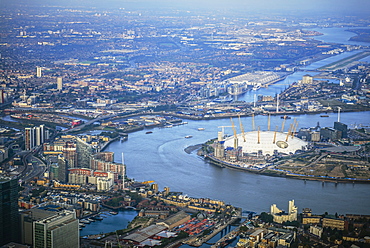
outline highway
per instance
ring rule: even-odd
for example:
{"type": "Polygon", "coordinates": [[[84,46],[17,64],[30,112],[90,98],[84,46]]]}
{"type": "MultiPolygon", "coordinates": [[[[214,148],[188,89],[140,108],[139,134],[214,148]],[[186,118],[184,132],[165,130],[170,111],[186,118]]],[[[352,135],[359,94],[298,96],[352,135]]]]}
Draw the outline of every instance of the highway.
{"type": "Polygon", "coordinates": [[[22,158],[22,162],[24,166],[24,169],[19,176],[19,178],[23,181],[27,182],[33,179],[33,178],[42,176],[46,170],[47,167],[42,160],[34,156],[40,149],[41,148],[37,148],[35,151],[31,151],[24,154],[22,158]]]}

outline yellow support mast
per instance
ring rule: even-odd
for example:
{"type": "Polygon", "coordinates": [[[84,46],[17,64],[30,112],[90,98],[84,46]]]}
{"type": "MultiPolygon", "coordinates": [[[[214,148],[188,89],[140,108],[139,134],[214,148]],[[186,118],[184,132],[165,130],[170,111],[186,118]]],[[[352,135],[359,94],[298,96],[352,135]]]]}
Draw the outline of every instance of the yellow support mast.
{"type": "Polygon", "coordinates": [[[286,138],[285,142],[286,141],[287,143],[288,139],[289,135],[290,135],[293,128],[293,124],[290,124],[290,125],[286,138]]]}
{"type": "Polygon", "coordinates": [[[252,113],[252,131],[255,131],[255,126],[254,113],[252,113]]]}
{"type": "Polygon", "coordinates": [[[236,150],[238,146],[238,140],[235,126],[233,121],[231,117],[230,118],[231,122],[233,131],[234,133],[234,149],[236,150]]]}
{"type": "Polygon", "coordinates": [[[242,134],[243,137],[243,141],[246,142],[245,134],[243,125],[241,120],[240,115],[238,115],[240,127],[242,134]]]}
{"type": "Polygon", "coordinates": [[[281,132],[284,132],[285,123],[286,119],[286,116],[284,116],[282,125],[281,132]]]}
{"type": "Polygon", "coordinates": [[[258,126],[258,144],[260,144],[260,126],[258,126]]]}
{"type": "Polygon", "coordinates": [[[268,131],[270,131],[270,119],[271,115],[269,112],[268,119],[268,131]]]}
{"type": "Polygon", "coordinates": [[[276,140],[276,135],[278,130],[278,126],[276,126],[274,134],[273,144],[275,144],[276,140]]]}
{"type": "Polygon", "coordinates": [[[298,127],[298,121],[295,119],[297,118],[294,119],[293,130],[291,134],[292,139],[293,138],[296,131],[298,127]]]}

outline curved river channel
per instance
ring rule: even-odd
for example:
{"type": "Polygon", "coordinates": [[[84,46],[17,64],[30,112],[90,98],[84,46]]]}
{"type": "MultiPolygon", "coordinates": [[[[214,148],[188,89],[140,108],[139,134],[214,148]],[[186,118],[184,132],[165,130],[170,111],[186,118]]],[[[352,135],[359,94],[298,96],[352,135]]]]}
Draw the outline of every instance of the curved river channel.
{"type": "MultiPolygon", "coordinates": [[[[232,126],[229,119],[214,120],[188,121],[188,124],[169,128],[154,128],[152,134],[146,134],[146,130],[130,133],[127,141],[111,143],[105,150],[115,152],[115,162],[122,162],[122,152],[127,166],[127,176],[138,181],[154,180],[162,190],[166,185],[173,191],[179,191],[194,197],[204,197],[221,200],[227,203],[255,212],[269,211],[270,205],[275,203],[279,208],[287,209],[288,201],[294,199],[300,211],[304,208],[311,208],[313,212],[320,214],[325,212],[343,214],[349,213],[358,214],[370,214],[370,184],[336,183],[313,181],[307,181],[254,174],[215,166],[204,161],[202,157],[197,156],[195,151],[189,154],[184,151],[186,147],[203,143],[210,139],[216,138],[221,126],[232,126]],[[188,135],[192,135],[192,139],[184,139],[188,135]],[[204,131],[197,130],[204,127],[204,131]]],[[[281,82],[266,89],[262,88],[256,92],[248,92],[237,99],[252,102],[255,94],[274,95],[279,93],[288,85],[301,78],[308,72],[300,71],[289,76],[281,82]]],[[[311,115],[299,115],[295,116],[299,122],[299,128],[316,126],[319,121],[320,127],[333,127],[334,123],[338,118],[336,113],[330,113],[328,118],[322,118],[319,114],[311,115]]],[[[370,126],[370,112],[354,112],[352,113],[341,113],[340,120],[351,128],[360,124],[370,126]]],[[[347,36],[353,36],[343,29],[331,31],[326,29],[321,39],[333,39],[340,43],[346,43],[347,36]]],[[[335,56],[314,63],[303,69],[312,70],[351,55],[359,51],[352,51],[335,56]]],[[[267,129],[267,116],[255,116],[255,123],[263,130],[267,129]]],[[[245,116],[242,120],[245,131],[252,131],[252,119],[245,116]]],[[[271,127],[282,126],[282,121],[279,116],[272,116],[271,121],[271,127]]],[[[229,127],[225,129],[225,133],[231,135],[233,130],[229,127]]],[[[285,127],[289,126],[291,119],[286,123],[285,127]]]]}
{"type": "MultiPolygon", "coordinates": [[[[127,176],[138,181],[154,180],[158,184],[160,189],[166,186],[170,187],[171,191],[179,191],[194,197],[206,197],[221,200],[244,209],[257,212],[268,211],[271,204],[276,203],[278,207],[286,209],[289,200],[294,199],[299,208],[311,208],[314,213],[334,212],[343,213],[370,214],[370,184],[334,183],[324,183],[316,181],[307,181],[259,175],[215,166],[206,162],[194,152],[188,154],[183,150],[187,147],[205,142],[216,137],[220,126],[230,126],[230,119],[189,121],[188,124],[167,128],[153,128],[151,134],[146,134],[146,130],[130,133],[127,142],[113,142],[105,150],[115,152],[115,162],[122,162],[122,152],[127,168],[127,176]],[[183,138],[188,135],[194,136],[189,139],[183,138]],[[204,128],[204,131],[198,131],[198,128],[204,128]]],[[[314,127],[319,122],[321,127],[332,127],[337,118],[337,113],[330,113],[328,118],[323,118],[318,115],[301,115],[295,116],[299,122],[299,127],[314,127]]],[[[354,112],[352,113],[341,113],[341,121],[349,126],[353,125],[370,123],[370,112],[354,112]]],[[[255,116],[255,124],[261,126],[261,130],[267,130],[267,116],[255,116]]],[[[245,131],[251,131],[252,122],[249,116],[242,118],[245,131]]],[[[271,126],[281,126],[282,121],[280,116],[271,116],[271,126]]],[[[232,134],[231,128],[225,128],[225,134],[232,134]]],[[[286,121],[286,126],[291,122],[294,118],[286,121]]]]}

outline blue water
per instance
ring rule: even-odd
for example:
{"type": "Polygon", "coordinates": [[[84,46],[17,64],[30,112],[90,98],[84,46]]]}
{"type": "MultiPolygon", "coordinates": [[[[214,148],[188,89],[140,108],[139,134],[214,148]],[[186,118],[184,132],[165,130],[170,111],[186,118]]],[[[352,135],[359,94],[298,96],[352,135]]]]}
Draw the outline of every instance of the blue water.
{"type": "MultiPolygon", "coordinates": [[[[189,124],[170,128],[154,128],[152,134],[145,134],[146,130],[130,133],[127,142],[114,142],[108,146],[107,150],[115,152],[115,162],[121,162],[121,153],[124,153],[128,176],[139,181],[155,180],[159,185],[160,189],[168,185],[172,191],[181,191],[193,197],[208,197],[214,199],[219,199],[244,209],[257,212],[268,211],[271,204],[276,203],[280,209],[287,209],[288,200],[294,199],[300,211],[307,206],[319,214],[326,212],[343,214],[347,213],[370,214],[370,201],[368,197],[370,189],[370,185],[361,184],[341,183],[337,184],[331,183],[312,182],[299,180],[264,176],[222,168],[207,163],[194,153],[188,154],[183,150],[189,146],[199,144],[216,137],[220,126],[230,126],[230,119],[217,120],[187,121],[189,124]],[[192,139],[185,139],[185,135],[193,135],[192,139]],[[205,131],[198,131],[198,127],[204,127],[205,131]]],[[[102,221],[98,221],[86,226],[81,232],[81,236],[109,232],[124,228],[137,214],[133,211],[124,211],[115,216],[110,216],[102,221]]],[[[274,96],[290,84],[302,78],[307,72],[302,71],[294,73],[281,82],[266,89],[263,88],[256,92],[249,92],[239,98],[241,100],[252,102],[255,93],[274,96]]],[[[339,116],[335,113],[329,113],[327,118],[321,118],[319,114],[294,116],[299,122],[299,127],[309,127],[316,126],[318,122],[322,127],[327,126],[332,127],[339,116]]],[[[359,125],[370,126],[370,112],[356,112],[352,113],[341,113],[341,122],[345,123],[351,128],[359,125]]],[[[314,63],[306,67],[307,70],[312,70],[357,52],[357,51],[331,57],[325,60],[314,63]]],[[[334,39],[344,42],[351,37],[353,33],[337,30],[333,33],[329,31],[325,33],[335,35],[339,32],[345,32],[334,39]]],[[[255,116],[255,122],[264,131],[267,127],[267,116],[255,116]]],[[[250,131],[252,127],[252,120],[249,116],[242,118],[245,131],[250,131]]],[[[271,116],[271,127],[281,126],[282,122],[279,116],[271,116]]],[[[229,230],[217,235],[208,242],[214,243],[229,231],[229,230]]],[[[225,134],[232,134],[231,128],[225,128],[225,134]]],[[[291,120],[287,120],[286,126],[289,126],[291,120]]],[[[321,39],[331,37],[327,36],[320,36],[321,39]]],[[[230,245],[235,246],[237,239],[230,245]]],[[[211,245],[203,244],[203,248],[211,245]]],[[[369,57],[362,60],[367,62],[369,57]]],[[[187,244],[181,247],[188,248],[187,244]]]]}
{"type": "Polygon", "coordinates": [[[86,224],[86,225],[80,232],[80,236],[84,236],[88,235],[104,233],[113,232],[117,230],[119,230],[127,228],[128,223],[132,221],[136,216],[137,215],[137,211],[131,210],[126,210],[124,211],[119,211],[117,215],[110,215],[109,213],[103,214],[107,217],[100,221],[91,222],[90,224],[86,224]]]}
{"type": "Polygon", "coordinates": [[[312,30],[314,30],[323,33],[323,35],[314,37],[317,41],[318,40],[330,43],[334,43],[350,45],[355,45],[370,46],[370,43],[366,42],[350,41],[349,39],[352,37],[356,36],[356,33],[351,32],[345,30],[352,29],[367,29],[370,27],[355,27],[351,28],[345,27],[346,28],[337,27],[335,28],[316,28],[312,30]]]}
{"type": "MultiPolygon", "coordinates": [[[[238,100],[243,101],[250,102],[254,102],[254,95],[275,96],[280,93],[291,84],[299,81],[297,80],[302,80],[302,76],[306,75],[314,76],[320,73],[318,72],[312,72],[312,70],[315,70],[321,67],[331,63],[353,55],[361,52],[364,50],[354,50],[356,51],[345,52],[341,54],[330,57],[313,63],[305,67],[300,68],[304,71],[299,71],[287,76],[284,80],[278,82],[272,85],[267,88],[261,88],[255,91],[249,91],[239,96],[238,95],[238,100]]],[[[339,80],[332,80],[332,82],[339,83],[339,80]]],[[[370,58],[367,57],[362,59],[365,61],[370,58]]]]}
{"type": "MultiPolygon", "coordinates": [[[[236,228],[236,226],[229,225],[209,240],[207,242],[208,244],[204,243],[199,247],[203,248],[207,248],[212,246],[209,244],[214,244],[215,243],[219,240],[224,236],[236,228]]],[[[190,246],[185,244],[186,245],[181,245],[181,248],[191,248],[194,246],[190,246]]],[[[235,240],[230,244],[232,246],[237,244],[238,238],[235,240]]]]}
{"type": "MultiPolygon", "coordinates": [[[[207,163],[195,153],[188,154],[183,150],[189,146],[203,143],[210,139],[217,137],[217,132],[221,130],[220,126],[232,126],[229,119],[214,120],[188,121],[188,124],[169,129],[155,128],[152,134],[145,134],[145,130],[130,134],[126,143],[114,142],[108,146],[106,150],[115,152],[116,162],[121,162],[121,153],[124,153],[128,176],[139,181],[153,180],[158,184],[160,189],[167,186],[173,191],[181,191],[193,197],[206,197],[220,200],[233,205],[257,212],[268,211],[271,204],[277,204],[278,208],[286,209],[289,200],[294,199],[299,209],[306,208],[311,208],[314,213],[347,213],[370,214],[370,201],[369,197],[370,185],[364,184],[336,183],[307,182],[300,180],[265,176],[218,167],[207,163]],[[205,128],[204,132],[196,130],[200,127],[205,128]],[[193,135],[192,139],[184,139],[188,135],[193,135]]],[[[290,84],[303,78],[307,71],[299,71],[289,76],[284,80],[266,89],[263,88],[256,92],[250,91],[238,98],[251,103],[255,94],[274,95],[279,93],[290,84]]],[[[329,118],[321,118],[319,114],[294,116],[299,123],[299,127],[314,127],[319,123],[321,127],[333,127],[333,123],[339,119],[337,113],[329,113],[329,118]]],[[[352,128],[359,125],[370,126],[370,112],[355,112],[353,113],[341,113],[340,121],[352,128]]],[[[318,30],[326,34],[315,38],[328,42],[332,38],[339,43],[346,43],[353,34],[336,28],[332,29],[318,30]]],[[[312,70],[351,55],[360,51],[352,51],[328,58],[305,67],[306,70],[312,70]]],[[[256,116],[255,123],[263,130],[267,129],[267,116],[256,116]]],[[[250,131],[252,127],[252,119],[245,116],[242,120],[245,131],[250,131]]],[[[282,126],[282,121],[279,116],[271,116],[271,127],[282,126]]],[[[225,128],[225,134],[233,134],[231,128],[225,128]]],[[[311,77],[317,74],[310,73],[311,77]]]]}

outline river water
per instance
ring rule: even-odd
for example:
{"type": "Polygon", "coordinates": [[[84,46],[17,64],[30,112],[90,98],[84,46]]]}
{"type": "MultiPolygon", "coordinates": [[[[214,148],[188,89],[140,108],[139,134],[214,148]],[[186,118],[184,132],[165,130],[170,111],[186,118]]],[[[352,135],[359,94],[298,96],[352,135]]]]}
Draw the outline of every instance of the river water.
{"type": "MultiPolygon", "coordinates": [[[[112,142],[105,150],[115,152],[115,161],[120,163],[123,152],[127,171],[127,176],[138,181],[154,180],[158,184],[160,189],[166,186],[170,187],[171,191],[179,191],[194,197],[204,197],[221,200],[227,203],[256,212],[269,211],[270,204],[277,204],[278,208],[287,209],[288,201],[294,199],[300,211],[304,208],[311,208],[314,213],[339,213],[370,214],[370,200],[369,195],[370,185],[366,184],[338,183],[327,183],[265,176],[218,167],[206,162],[193,151],[190,155],[184,151],[185,147],[203,143],[210,139],[217,137],[217,132],[221,130],[220,126],[232,126],[229,119],[214,120],[188,121],[188,124],[169,128],[154,128],[152,134],[146,134],[146,130],[130,133],[127,142],[112,142]],[[192,139],[184,139],[188,135],[192,135],[192,139]],[[206,130],[198,131],[200,127],[206,130]]],[[[322,118],[319,114],[294,116],[299,122],[299,127],[314,127],[319,121],[320,127],[331,127],[338,117],[336,113],[330,113],[328,118],[322,118]]],[[[370,126],[370,112],[356,112],[354,113],[341,113],[340,121],[347,124],[350,128],[360,124],[370,126]]],[[[282,82],[267,89],[260,89],[256,94],[273,95],[279,93],[288,85],[301,78],[308,72],[300,71],[289,76],[282,82]]],[[[312,64],[306,67],[308,71],[348,56],[359,51],[355,51],[335,56],[312,64]]],[[[327,34],[326,39],[334,37],[338,43],[344,42],[343,29],[327,34]]],[[[267,130],[267,116],[255,116],[255,122],[263,130],[267,130]]],[[[242,118],[245,131],[251,131],[252,122],[249,116],[242,118]]],[[[282,122],[279,116],[272,116],[271,121],[271,127],[281,126],[282,122]]],[[[249,92],[238,99],[252,102],[255,92],[249,92]]],[[[232,134],[231,128],[225,128],[225,134],[232,134]]],[[[326,36],[320,36],[321,40],[326,36]]],[[[289,121],[285,126],[289,126],[289,121]]]]}

